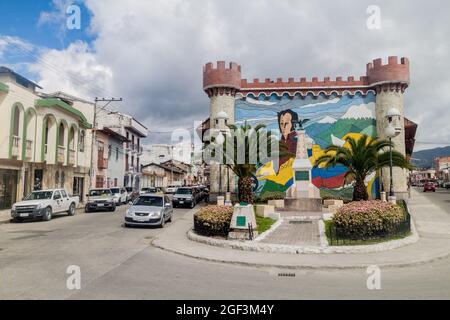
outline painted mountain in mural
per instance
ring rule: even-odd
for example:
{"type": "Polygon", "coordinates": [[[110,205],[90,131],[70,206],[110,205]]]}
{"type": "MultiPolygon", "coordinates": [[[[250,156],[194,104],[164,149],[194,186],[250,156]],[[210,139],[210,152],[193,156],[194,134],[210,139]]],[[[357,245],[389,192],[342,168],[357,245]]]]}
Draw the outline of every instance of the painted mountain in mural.
{"type": "MultiPolygon", "coordinates": [[[[342,139],[346,134],[351,133],[359,133],[363,131],[367,128],[375,125],[375,119],[340,119],[329,128],[321,133],[317,135],[316,143],[320,145],[324,148],[331,144],[331,134],[338,138],[342,139]]],[[[369,131],[370,129],[366,130],[369,131]]]]}

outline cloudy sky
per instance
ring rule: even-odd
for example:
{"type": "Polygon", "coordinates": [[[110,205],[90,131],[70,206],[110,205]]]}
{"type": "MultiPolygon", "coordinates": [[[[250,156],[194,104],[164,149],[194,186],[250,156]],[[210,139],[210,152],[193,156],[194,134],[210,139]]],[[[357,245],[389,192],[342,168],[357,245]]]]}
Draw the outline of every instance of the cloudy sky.
{"type": "Polygon", "coordinates": [[[123,97],[125,102],[113,106],[118,110],[132,114],[152,130],[149,142],[166,142],[171,135],[162,133],[177,128],[187,128],[208,117],[208,100],[202,89],[202,67],[206,62],[220,60],[235,61],[242,65],[243,78],[289,77],[360,76],[365,74],[365,64],[375,58],[393,55],[409,57],[411,62],[411,84],[406,92],[405,103],[406,116],[419,124],[416,150],[450,144],[450,22],[447,16],[450,11],[450,1],[374,1],[226,0],[87,0],[83,1],[49,0],[8,1],[0,0],[0,64],[8,66],[38,82],[46,92],[61,90],[90,99],[96,97],[123,97]],[[82,13],[80,30],[68,30],[66,23],[69,16],[65,11],[70,4],[76,4],[82,13]],[[368,29],[367,24],[369,5],[379,6],[381,15],[381,29],[368,29]]]}

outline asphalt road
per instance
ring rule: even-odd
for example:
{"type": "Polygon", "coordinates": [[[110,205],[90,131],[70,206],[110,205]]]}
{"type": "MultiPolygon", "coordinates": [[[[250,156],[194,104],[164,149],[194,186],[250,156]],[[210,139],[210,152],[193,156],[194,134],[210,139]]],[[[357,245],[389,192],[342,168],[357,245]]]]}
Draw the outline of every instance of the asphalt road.
{"type": "MultiPolygon", "coordinates": [[[[416,299],[423,298],[450,299],[450,258],[432,263],[411,267],[381,269],[381,290],[368,290],[366,283],[368,276],[365,270],[299,270],[293,271],[246,267],[201,261],[156,249],[150,245],[150,241],[166,229],[150,228],[123,228],[122,223],[125,205],[115,213],[95,213],[56,218],[49,222],[35,222],[0,225],[0,299],[347,299],[416,299]],[[70,277],[66,270],[71,265],[79,266],[81,274],[81,289],[68,290],[67,281],[70,277]],[[285,277],[278,274],[286,272],[291,274],[285,277]]],[[[176,209],[174,219],[175,223],[188,209],[176,209]]],[[[165,228],[172,227],[169,222],[165,228]]]]}
{"type": "MultiPolygon", "coordinates": [[[[443,209],[450,214],[450,189],[438,188],[437,187],[436,192],[425,192],[424,194],[434,203],[439,206],[443,209]]],[[[416,189],[421,192],[422,192],[423,188],[419,188],[417,187],[416,189]]]]}

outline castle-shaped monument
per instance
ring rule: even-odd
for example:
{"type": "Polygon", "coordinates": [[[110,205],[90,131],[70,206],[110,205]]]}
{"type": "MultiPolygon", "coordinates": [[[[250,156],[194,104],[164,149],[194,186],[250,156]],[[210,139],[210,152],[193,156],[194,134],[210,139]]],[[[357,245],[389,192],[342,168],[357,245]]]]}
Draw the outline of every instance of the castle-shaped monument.
{"type": "MultiPolygon", "coordinates": [[[[312,99],[326,99],[330,100],[347,97],[351,98],[356,97],[363,98],[370,95],[374,100],[376,126],[371,135],[386,138],[385,129],[387,125],[386,113],[391,108],[396,108],[401,114],[400,124],[401,132],[393,140],[396,150],[405,155],[404,110],[404,93],[410,82],[409,63],[407,58],[399,59],[395,56],[390,56],[384,64],[382,59],[376,59],[366,65],[366,75],[357,78],[350,76],[345,79],[341,77],[320,79],[313,77],[309,80],[303,77],[299,79],[291,78],[285,80],[281,78],[249,81],[241,78],[241,66],[235,63],[227,64],[223,61],[219,61],[216,65],[208,62],[203,69],[203,88],[210,100],[210,128],[225,129],[227,124],[235,123],[235,103],[240,99],[251,99],[258,102],[258,106],[263,110],[275,99],[312,99]],[[229,116],[226,123],[217,116],[222,110],[229,116]]],[[[406,171],[400,168],[394,168],[393,173],[395,194],[399,199],[407,197],[407,176],[406,171]]],[[[219,186],[219,174],[220,166],[212,163],[210,171],[211,198],[221,190],[226,190],[227,179],[222,179],[222,187],[219,186]]],[[[382,182],[385,190],[389,190],[389,168],[382,171],[382,182]]],[[[222,178],[225,177],[226,171],[222,165],[222,178]]],[[[231,190],[235,189],[233,184],[231,190]]]]}

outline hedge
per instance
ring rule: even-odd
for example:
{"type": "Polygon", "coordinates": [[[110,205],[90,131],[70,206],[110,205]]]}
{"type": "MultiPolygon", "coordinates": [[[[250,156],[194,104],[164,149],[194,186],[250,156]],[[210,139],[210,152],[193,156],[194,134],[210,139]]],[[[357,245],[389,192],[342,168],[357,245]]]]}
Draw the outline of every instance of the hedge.
{"type": "Polygon", "coordinates": [[[395,232],[398,227],[406,218],[405,212],[400,206],[390,203],[377,200],[370,201],[357,201],[346,204],[343,207],[339,208],[333,218],[333,223],[339,235],[355,239],[365,239],[365,238],[380,234],[387,234],[395,232]]]}
{"type": "Polygon", "coordinates": [[[218,236],[227,237],[229,232],[230,226],[231,221],[233,213],[233,207],[228,206],[224,206],[210,205],[202,208],[194,214],[194,229],[197,234],[207,236],[218,236]]]}

